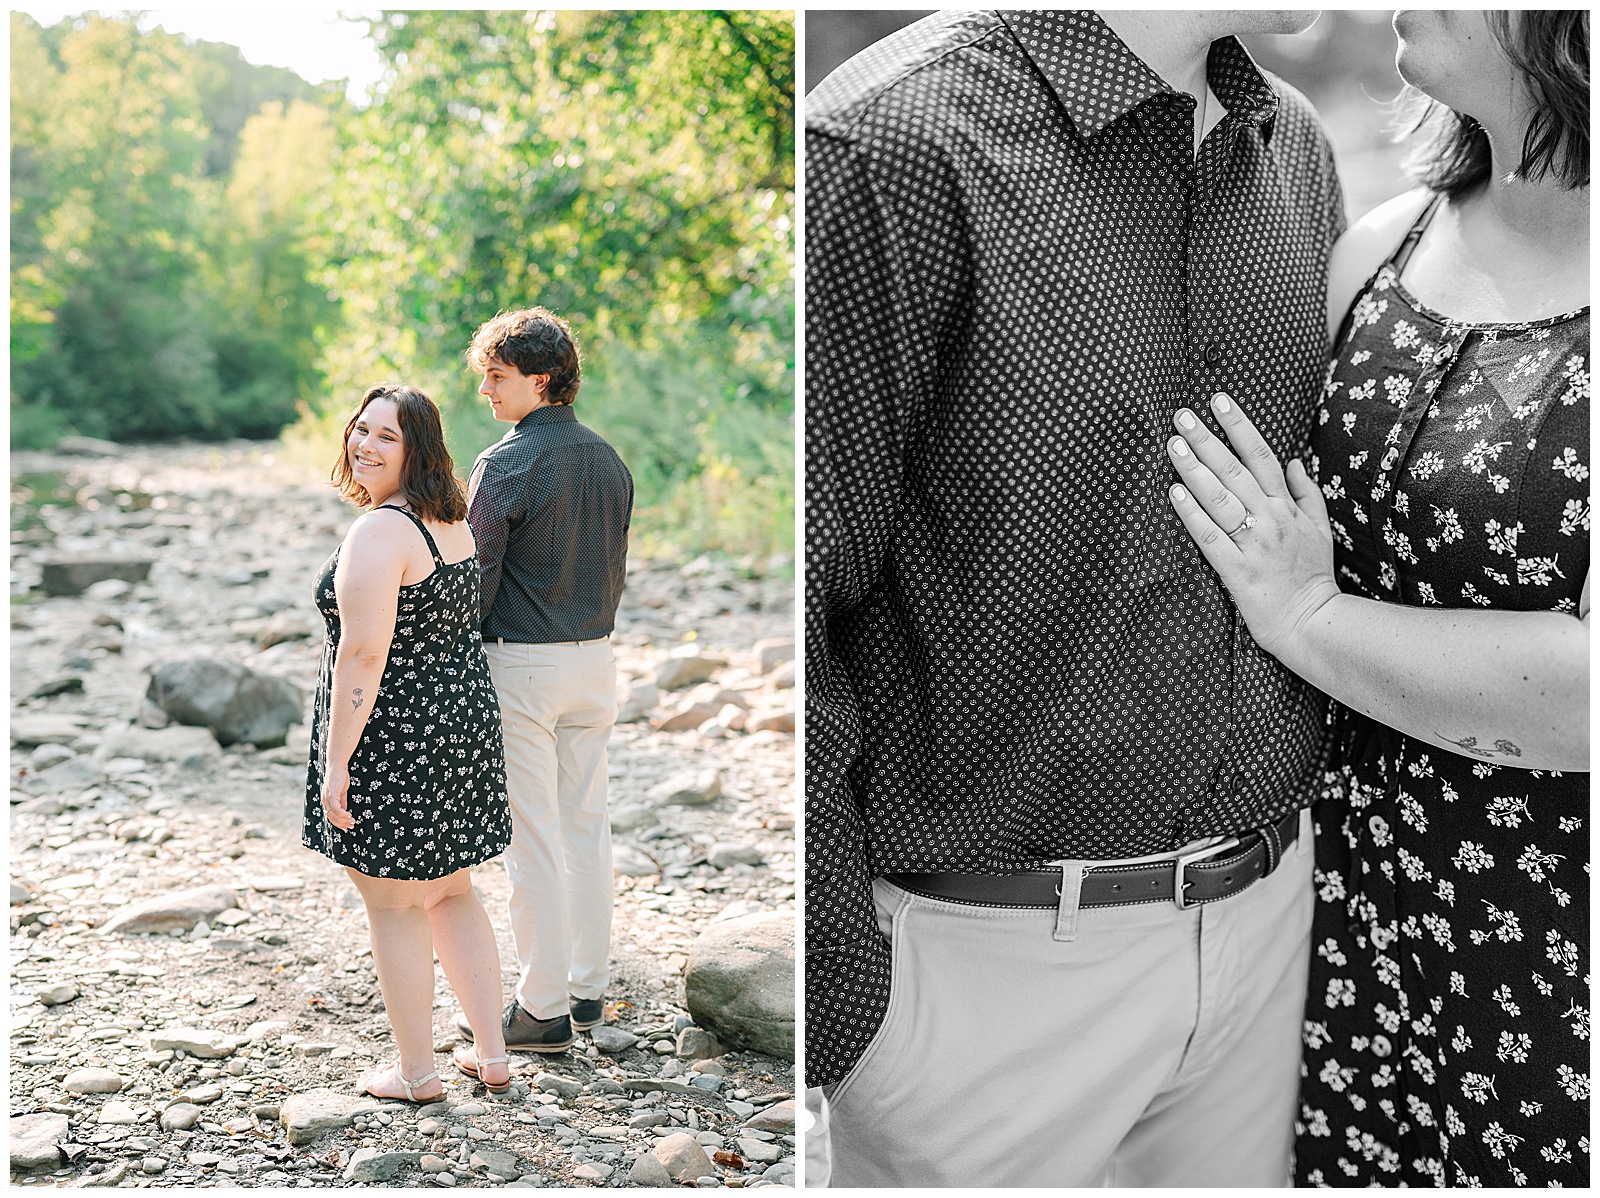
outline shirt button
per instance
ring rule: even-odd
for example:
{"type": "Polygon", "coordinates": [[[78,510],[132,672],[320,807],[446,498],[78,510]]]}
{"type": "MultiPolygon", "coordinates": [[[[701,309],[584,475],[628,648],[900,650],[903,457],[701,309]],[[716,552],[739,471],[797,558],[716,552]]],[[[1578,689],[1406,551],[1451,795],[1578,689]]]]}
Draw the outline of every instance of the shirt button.
{"type": "Polygon", "coordinates": [[[1433,359],[1434,365],[1441,365],[1448,361],[1453,355],[1453,349],[1448,345],[1442,345],[1434,352],[1433,359]]]}
{"type": "Polygon", "coordinates": [[[1373,1037],[1371,1044],[1372,1051],[1378,1058],[1385,1058],[1392,1054],[1392,1045],[1387,1037],[1381,1034],[1373,1037]]]}
{"type": "Polygon", "coordinates": [[[1223,351],[1218,344],[1213,342],[1206,345],[1203,352],[1204,361],[1209,365],[1216,365],[1221,359],[1223,355],[1223,351]]]}

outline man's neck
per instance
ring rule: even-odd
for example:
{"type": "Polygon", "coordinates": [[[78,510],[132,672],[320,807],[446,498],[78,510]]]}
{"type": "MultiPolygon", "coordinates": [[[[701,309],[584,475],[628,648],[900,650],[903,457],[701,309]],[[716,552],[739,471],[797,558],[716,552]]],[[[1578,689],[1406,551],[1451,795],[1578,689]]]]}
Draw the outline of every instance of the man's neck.
{"type": "Polygon", "coordinates": [[[1098,10],[1098,15],[1126,45],[1170,86],[1194,97],[1198,107],[1206,95],[1206,66],[1213,33],[1202,11],[1158,11],[1098,10]]]}

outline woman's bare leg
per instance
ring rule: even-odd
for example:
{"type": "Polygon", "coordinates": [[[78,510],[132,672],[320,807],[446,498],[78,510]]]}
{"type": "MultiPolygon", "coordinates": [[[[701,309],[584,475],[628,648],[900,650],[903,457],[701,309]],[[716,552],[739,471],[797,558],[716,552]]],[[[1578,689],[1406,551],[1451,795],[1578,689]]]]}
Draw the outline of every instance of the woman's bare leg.
{"type": "MultiPolygon", "coordinates": [[[[475,1059],[506,1056],[502,1025],[502,992],[498,951],[492,925],[471,884],[470,869],[465,867],[442,879],[427,882],[425,908],[438,958],[474,1034],[475,1059]]],[[[497,1064],[480,1071],[484,1081],[500,1085],[510,1077],[508,1065],[497,1064]]]]}
{"type": "MultiPolygon", "coordinates": [[[[402,1076],[412,1080],[434,1072],[432,1009],[434,986],[432,934],[425,904],[427,882],[372,878],[347,867],[347,872],[363,897],[368,915],[372,951],[384,1003],[399,1054],[399,1069],[402,1076]]],[[[405,1097],[404,1087],[379,1080],[371,1083],[377,1093],[392,1097],[405,1097]]],[[[416,1089],[417,1098],[442,1094],[442,1082],[434,1081],[416,1089]]]]}

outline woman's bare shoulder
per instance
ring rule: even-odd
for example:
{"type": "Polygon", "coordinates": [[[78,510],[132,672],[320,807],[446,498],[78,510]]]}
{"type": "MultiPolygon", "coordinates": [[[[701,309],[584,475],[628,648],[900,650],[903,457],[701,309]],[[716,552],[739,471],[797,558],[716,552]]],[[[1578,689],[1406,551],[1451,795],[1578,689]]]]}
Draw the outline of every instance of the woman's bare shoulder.
{"type": "Polygon", "coordinates": [[[1328,293],[1329,342],[1334,337],[1346,311],[1366,281],[1393,250],[1433,194],[1425,189],[1416,189],[1379,204],[1351,225],[1334,246],[1329,260],[1328,293]]]}
{"type": "Polygon", "coordinates": [[[361,562],[371,564],[394,562],[403,563],[412,553],[416,545],[423,544],[413,522],[397,509],[377,508],[362,514],[349,527],[341,551],[341,560],[356,559],[361,562]]]}

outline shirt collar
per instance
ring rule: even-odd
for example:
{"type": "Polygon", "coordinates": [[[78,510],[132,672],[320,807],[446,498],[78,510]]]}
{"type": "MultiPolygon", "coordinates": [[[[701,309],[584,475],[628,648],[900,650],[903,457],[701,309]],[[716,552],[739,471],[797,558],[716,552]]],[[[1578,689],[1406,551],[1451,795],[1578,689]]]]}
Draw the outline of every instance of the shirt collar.
{"type": "Polygon", "coordinates": [[[535,409],[520,420],[514,430],[533,425],[569,421],[575,421],[575,414],[570,404],[548,404],[535,409]]]}
{"type": "MultiPolygon", "coordinates": [[[[1062,103],[1080,137],[1088,139],[1153,96],[1174,91],[1114,33],[1094,11],[1001,11],[997,15],[1009,28],[1062,103]]],[[[1264,137],[1269,137],[1278,98],[1241,43],[1231,36],[1213,42],[1206,66],[1209,85],[1232,117],[1262,127],[1264,137]]]]}

